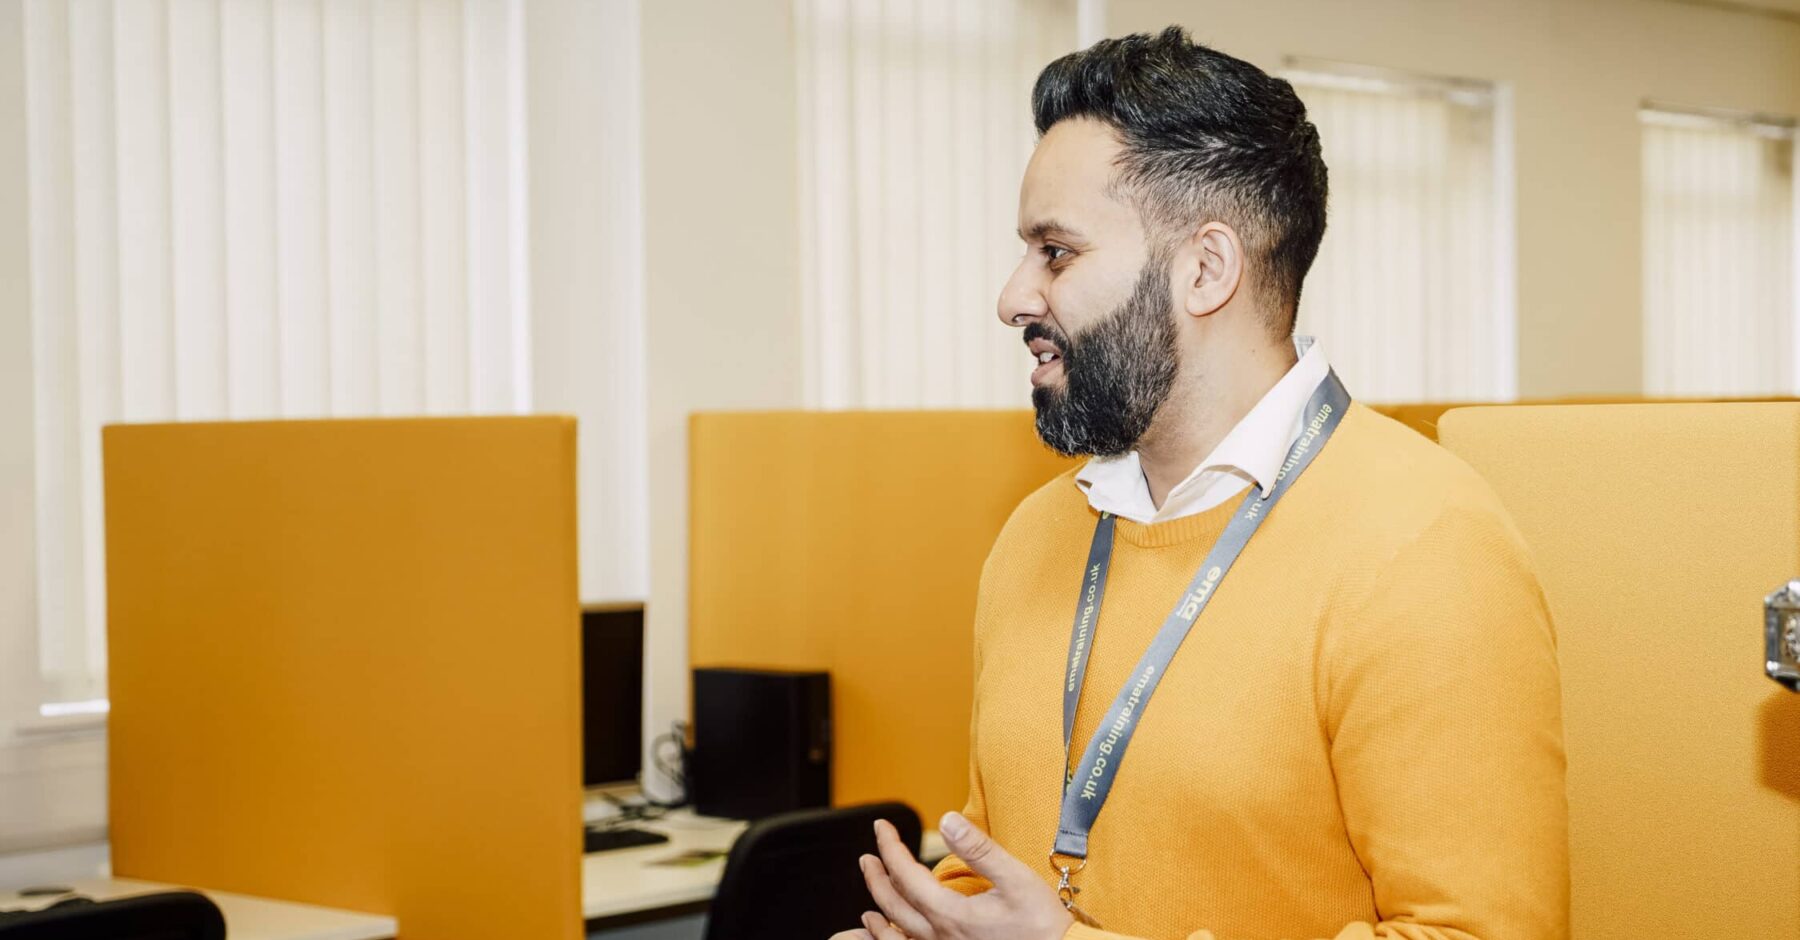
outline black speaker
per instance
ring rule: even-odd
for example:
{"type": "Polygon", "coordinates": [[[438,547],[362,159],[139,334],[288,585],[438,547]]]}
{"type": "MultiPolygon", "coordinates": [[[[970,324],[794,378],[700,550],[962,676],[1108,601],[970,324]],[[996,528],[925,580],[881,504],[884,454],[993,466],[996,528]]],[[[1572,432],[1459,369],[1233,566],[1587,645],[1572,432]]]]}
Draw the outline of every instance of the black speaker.
{"type": "Polygon", "coordinates": [[[703,815],[754,820],[786,811],[830,806],[832,741],[829,673],[722,668],[705,668],[693,670],[694,746],[688,771],[695,811],[703,815]]]}

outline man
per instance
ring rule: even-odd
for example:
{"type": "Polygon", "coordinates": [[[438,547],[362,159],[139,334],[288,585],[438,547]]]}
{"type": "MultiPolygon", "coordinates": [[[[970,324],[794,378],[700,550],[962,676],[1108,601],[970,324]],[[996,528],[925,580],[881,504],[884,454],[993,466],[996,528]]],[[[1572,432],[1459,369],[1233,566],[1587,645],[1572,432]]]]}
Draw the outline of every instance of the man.
{"type": "Polygon", "coordinates": [[[913,861],[885,824],[862,872],[881,910],[844,937],[880,940],[1096,940],[1100,938],[1388,937],[1535,940],[1567,936],[1568,871],[1559,681],[1551,622],[1525,548],[1490,490],[1467,466],[1418,435],[1350,401],[1315,344],[1291,337],[1301,288],[1325,228],[1326,174],[1317,134],[1290,85],[1172,30],[1105,41],[1049,65],[1033,92],[1039,143],[1021,186],[1019,230],[1029,249],[1000,296],[999,318],[1020,328],[1037,365],[1031,376],[1039,435],[1056,451],[1093,458],[1024,500],[999,536],[981,577],[978,610],[969,806],[939,824],[953,855],[931,872],[913,861]]]}

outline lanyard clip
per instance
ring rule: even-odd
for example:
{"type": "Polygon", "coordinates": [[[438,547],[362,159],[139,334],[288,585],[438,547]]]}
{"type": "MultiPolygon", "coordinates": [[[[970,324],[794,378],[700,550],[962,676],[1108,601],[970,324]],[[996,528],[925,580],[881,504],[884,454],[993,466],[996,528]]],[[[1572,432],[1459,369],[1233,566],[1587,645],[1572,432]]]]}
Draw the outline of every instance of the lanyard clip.
{"type": "Polygon", "coordinates": [[[1086,858],[1077,859],[1078,863],[1074,868],[1058,862],[1059,854],[1053,851],[1049,854],[1050,867],[1060,876],[1056,888],[1058,895],[1063,901],[1066,907],[1073,909],[1073,896],[1080,893],[1080,888],[1072,884],[1071,879],[1086,868],[1086,858]]]}
{"type": "Polygon", "coordinates": [[[1058,897],[1068,911],[1080,922],[1089,926],[1098,927],[1098,923],[1075,903],[1075,897],[1081,892],[1081,888],[1072,884],[1072,878],[1086,868],[1087,859],[1079,858],[1078,863],[1074,868],[1058,862],[1058,853],[1054,851],[1048,854],[1052,870],[1058,874],[1059,880],[1055,888],[1058,897]]]}

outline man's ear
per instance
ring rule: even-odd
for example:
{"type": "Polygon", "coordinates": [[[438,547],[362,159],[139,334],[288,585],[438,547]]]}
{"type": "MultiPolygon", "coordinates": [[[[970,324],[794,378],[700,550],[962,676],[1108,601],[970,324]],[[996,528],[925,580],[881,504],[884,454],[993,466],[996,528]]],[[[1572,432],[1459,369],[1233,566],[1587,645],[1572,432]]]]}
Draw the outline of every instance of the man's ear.
{"type": "Polygon", "coordinates": [[[1242,241],[1234,229],[1222,222],[1210,221],[1199,227],[1180,247],[1175,268],[1177,278],[1175,300],[1186,314],[1197,317],[1210,315],[1223,307],[1233,298],[1243,281],[1245,254],[1242,241]]]}

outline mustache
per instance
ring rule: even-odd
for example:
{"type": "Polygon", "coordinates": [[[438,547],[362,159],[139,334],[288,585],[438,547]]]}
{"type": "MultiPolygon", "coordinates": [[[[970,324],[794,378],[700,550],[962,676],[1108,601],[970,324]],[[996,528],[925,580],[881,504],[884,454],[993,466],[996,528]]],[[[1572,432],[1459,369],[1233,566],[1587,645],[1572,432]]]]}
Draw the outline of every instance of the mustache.
{"type": "Polygon", "coordinates": [[[1056,345],[1067,359],[1072,343],[1071,339],[1060,330],[1043,320],[1036,320],[1024,327],[1021,338],[1024,343],[1028,345],[1035,340],[1046,340],[1056,345]]]}

